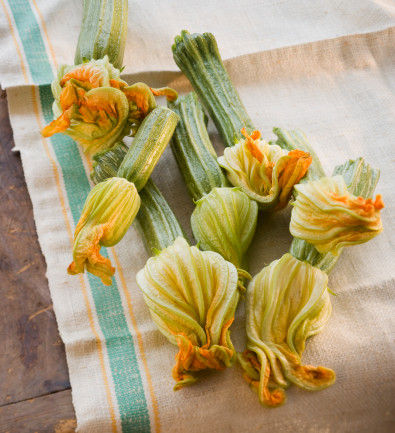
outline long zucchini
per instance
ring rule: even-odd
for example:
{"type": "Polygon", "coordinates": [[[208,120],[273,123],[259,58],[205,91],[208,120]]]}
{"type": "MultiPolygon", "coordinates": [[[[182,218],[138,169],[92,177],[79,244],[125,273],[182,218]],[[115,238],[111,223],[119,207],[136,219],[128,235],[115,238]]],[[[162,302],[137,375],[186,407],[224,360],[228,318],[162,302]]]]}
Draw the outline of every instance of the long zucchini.
{"type": "Polygon", "coordinates": [[[223,64],[215,38],[212,33],[192,34],[184,30],[181,35],[176,37],[172,49],[175,62],[190,81],[201,102],[212,118],[226,145],[233,146],[237,140],[243,138],[240,131],[244,127],[250,133],[255,129],[249,116],[223,64]]]}

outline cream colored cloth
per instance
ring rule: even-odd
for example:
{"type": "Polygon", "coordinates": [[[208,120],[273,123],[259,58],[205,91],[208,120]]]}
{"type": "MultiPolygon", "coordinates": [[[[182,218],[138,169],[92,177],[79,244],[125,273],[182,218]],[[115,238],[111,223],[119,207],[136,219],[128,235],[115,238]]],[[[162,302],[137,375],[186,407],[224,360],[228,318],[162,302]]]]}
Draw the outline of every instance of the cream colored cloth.
{"type": "MultiPolygon", "coordinates": [[[[184,28],[192,32],[214,32],[218,41],[223,58],[233,58],[240,55],[338,37],[346,35],[379,31],[394,25],[395,5],[394,0],[206,0],[129,0],[128,35],[124,58],[125,70],[129,74],[147,71],[177,71],[178,69],[173,60],[170,48],[176,35],[184,28]]],[[[55,54],[56,60],[50,59],[52,67],[56,70],[56,64],[73,63],[75,49],[82,20],[82,0],[30,0],[32,11],[39,23],[41,31],[49,37],[44,42],[46,50],[55,54]]],[[[9,31],[5,15],[0,14],[0,39],[2,43],[0,53],[0,75],[2,86],[6,87],[24,84],[24,78],[14,46],[13,36],[9,31]]],[[[8,0],[12,3],[20,3],[20,0],[8,0]]],[[[35,82],[29,77],[31,83],[35,82]]]]}
{"type": "MultiPolygon", "coordinates": [[[[177,350],[156,330],[134,278],[148,257],[134,225],[118,246],[108,252],[117,267],[116,288],[98,288],[86,277],[69,277],[65,271],[71,259],[71,241],[76,213],[83,203],[87,190],[74,191],[72,175],[75,166],[70,166],[67,146],[41,137],[38,130],[45,122],[45,88],[25,86],[34,81],[13,8],[0,0],[6,12],[0,19],[1,48],[0,81],[6,85],[16,148],[21,154],[27,183],[32,200],[38,235],[48,268],[47,274],[60,332],[65,343],[74,403],[80,432],[168,432],[183,433],[274,432],[391,432],[394,425],[393,399],[394,391],[394,225],[395,188],[393,158],[395,123],[394,89],[395,31],[389,27],[394,23],[393,3],[389,1],[270,1],[188,2],[160,1],[130,2],[129,36],[125,60],[128,81],[146,80],[151,86],[168,85],[182,92],[190,91],[189,83],[177,70],[171,59],[170,45],[173,37],[182,29],[215,32],[228,70],[254,123],[261,129],[264,139],[273,138],[271,127],[300,128],[308,135],[328,174],[337,165],[360,156],[382,172],[376,192],[382,194],[386,206],[382,213],[384,232],[367,244],[346,249],[330,277],[330,289],[338,295],[332,297],[333,315],[323,332],[308,342],[304,361],[333,368],[337,375],[337,382],[327,390],[311,393],[291,387],[285,405],[276,409],[265,409],[244,381],[239,367],[204,375],[196,385],[174,393],[171,370],[177,350]],[[122,380],[131,382],[130,389],[122,388],[122,380]],[[127,372],[131,362],[135,365],[132,377],[127,372]],[[121,329],[119,315],[124,317],[126,325],[121,329]],[[130,356],[130,362],[122,365],[122,357],[130,356]],[[11,21],[13,32],[5,27],[11,21]],[[132,345],[135,359],[129,354],[132,345]]],[[[53,47],[57,61],[72,62],[81,9],[74,3],[32,1],[32,10],[40,26],[46,53],[53,47]],[[45,19],[44,27],[37,9],[45,19]],[[71,16],[71,7],[75,7],[75,16],[71,16]]],[[[250,251],[251,269],[253,274],[288,250],[290,242],[288,209],[276,215],[260,216],[257,234],[250,251]]],[[[154,178],[186,230],[190,235],[189,219],[193,206],[168,148],[154,172],[154,178]]],[[[244,348],[243,307],[241,303],[231,335],[238,350],[244,348]]],[[[220,155],[223,151],[220,139],[210,123],[210,133],[220,155]]]]}

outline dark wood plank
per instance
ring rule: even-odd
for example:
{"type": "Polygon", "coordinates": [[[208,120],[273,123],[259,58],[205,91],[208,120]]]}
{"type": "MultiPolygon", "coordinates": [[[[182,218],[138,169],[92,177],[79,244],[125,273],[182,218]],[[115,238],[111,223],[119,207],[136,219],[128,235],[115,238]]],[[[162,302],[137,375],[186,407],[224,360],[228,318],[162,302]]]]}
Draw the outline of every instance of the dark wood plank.
{"type": "Polygon", "coordinates": [[[44,396],[1,407],[0,408],[0,430],[4,433],[71,433],[75,432],[76,423],[73,408],[71,402],[71,390],[65,390],[44,396]]]}
{"type": "Polygon", "coordinates": [[[65,389],[70,388],[63,344],[59,336],[51,302],[47,281],[45,276],[46,266],[38,243],[30,199],[27,191],[19,155],[10,151],[13,146],[12,132],[9,121],[5,91],[1,92],[0,103],[0,297],[1,301],[0,318],[0,406],[65,389]]]}

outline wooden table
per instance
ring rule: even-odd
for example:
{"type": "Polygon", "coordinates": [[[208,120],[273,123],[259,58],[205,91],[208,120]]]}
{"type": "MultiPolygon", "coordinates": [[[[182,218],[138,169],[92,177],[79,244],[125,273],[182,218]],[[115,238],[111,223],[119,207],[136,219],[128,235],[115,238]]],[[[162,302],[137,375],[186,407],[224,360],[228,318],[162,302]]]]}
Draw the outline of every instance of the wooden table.
{"type": "Polygon", "coordinates": [[[6,95],[3,90],[0,99],[0,295],[1,299],[0,318],[0,433],[69,433],[75,431],[75,416],[73,408],[64,348],[58,332],[46,278],[46,264],[39,245],[33,217],[32,206],[25,182],[19,153],[12,153],[13,139],[8,113],[6,95]]]}

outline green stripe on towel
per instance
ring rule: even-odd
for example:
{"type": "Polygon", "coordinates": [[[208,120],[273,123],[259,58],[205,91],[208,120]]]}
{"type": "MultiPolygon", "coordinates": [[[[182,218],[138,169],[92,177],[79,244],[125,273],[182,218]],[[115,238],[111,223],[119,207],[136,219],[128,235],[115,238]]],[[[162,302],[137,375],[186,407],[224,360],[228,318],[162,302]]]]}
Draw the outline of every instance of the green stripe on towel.
{"type": "MultiPolygon", "coordinates": [[[[103,286],[99,279],[89,274],[88,279],[100,327],[105,339],[111,372],[120,413],[123,433],[130,433],[137,432],[142,433],[150,431],[150,422],[147,404],[133,340],[128,328],[119,291],[115,279],[110,287],[103,286]]],[[[52,112],[51,108],[53,100],[49,84],[53,78],[52,70],[38,24],[29,2],[25,0],[11,0],[9,5],[14,17],[32,78],[35,83],[40,84],[39,90],[42,113],[47,124],[52,120],[52,112]]],[[[76,143],[68,137],[58,134],[50,140],[61,169],[67,196],[73,219],[74,225],[77,223],[86,197],[90,189],[89,184],[76,143]]],[[[106,250],[102,247],[102,255],[108,256],[106,250]]]]}

